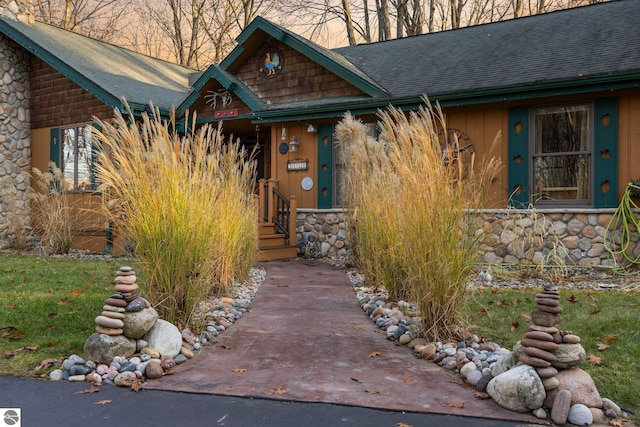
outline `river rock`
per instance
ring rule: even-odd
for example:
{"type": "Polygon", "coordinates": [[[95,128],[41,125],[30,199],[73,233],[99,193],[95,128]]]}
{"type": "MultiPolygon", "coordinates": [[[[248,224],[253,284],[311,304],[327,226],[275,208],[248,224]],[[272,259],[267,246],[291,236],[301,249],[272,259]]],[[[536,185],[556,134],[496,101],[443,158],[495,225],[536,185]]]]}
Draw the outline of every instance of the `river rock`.
{"type": "Polygon", "coordinates": [[[572,404],[580,403],[588,407],[592,407],[599,408],[603,407],[603,401],[591,376],[580,368],[572,368],[574,369],[561,370],[555,377],[559,382],[558,388],[554,390],[550,390],[547,394],[547,398],[544,403],[545,407],[551,407],[554,403],[555,396],[562,390],[570,391],[572,396],[572,404]]]}
{"type": "Polygon", "coordinates": [[[567,344],[563,343],[558,345],[558,349],[554,353],[558,359],[551,365],[559,369],[566,369],[577,366],[585,362],[586,358],[586,352],[581,344],[567,344]]]}
{"type": "Polygon", "coordinates": [[[580,426],[590,426],[593,422],[593,416],[591,412],[588,407],[582,404],[573,404],[570,409],[567,420],[572,424],[580,426]]]}
{"type": "Polygon", "coordinates": [[[130,371],[126,371],[116,375],[113,381],[115,385],[123,387],[129,387],[133,385],[137,380],[135,373],[130,371]]]}
{"type": "Polygon", "coordinates": [[[135,284],[136,280],[136,275],[132,275],[128,274],[130,275],[117,275],[115,279],[114,278],[114,283],[119,284],[124,284],[128,285],[135,284]]]}
{"type": "Polygon", "coordinates": [[[524,338],[546,341],[553,341],[553,339],[552,335],[546,332],[533,330],[525,333],[524,338]]]}
{"type": "Polygon", "coordinates": [[[135,284],[116,284],[115,286],[115,290],[121,293],[125,299],[126,301],[126,294],[131,293],[138,290],[138,285],[134,283],[135,284]]]}
{"type": "Polygon", "coordinates": [[[111,336],[103,334],[94,333],[85,341],[84,348],[84,352],[85,358],[99,363],[110,364],[114,357],[121,356],[127,358],[133,355],[136,349],[135,340],[128,338],[123,335],[111,336]]]}
{"type": "Polygon", "coordinates": [[[580,343],[580,337],[574,334],[567,334],[563,336],[563,342],[569,344],[575,344],[580,343]]]}
{"type": "Polygon", "coordinates": [[[622,410],[618,404],[607,398],[602,398],[603,404],[602,409],[605,411],[609,410],[613,410],[618,418],[622,416],[622,410]]]}
{"type": "Polygon", "coordinates": [[[558,374],[558,370],[556,368],[549,366],[551,367],[541,368],[537,368],[536,371],[541,379],[548,378],[552,377],[558,374]]]}
{"type": "Polygon", "coordinates": [[[527,412],[541,407],[546,396],[543,384],[532,366],[526,365],[519,365],[500,375],[492,379],[487,386],[486,392],[501,406],[507,409],[519,412],[527,412]]]}
{"type": "Polygon", "coordinates": [[[551,405],[547,406],[552,408],[551,411],[551,420],[556,424],[561,425],[566,423],[569,412],[571,405],[571,392],[567,390],[560,390],[556,395],[553,400],[551,405]]]}
{"type": "Polygon", "coordinates": [[[163,369],[160,362],[150,361],[146,366],[145,371],[146,378],[153,379],[159,378],[163,376],[163,369]]]}
{"type": "Polygon", "coordinates": [[[95,319],[96,324],[106,328],[117,329],[121,329],[124,325],[123,321],[120,319],[113,318],[104,316],[97,316],[95,319]]]}
{"type": "Polygon", "coordinates": [[[509,370],[514,365],[513,358],[513,354],[509,353],[500,358],[491,369],[491,374],[495,377],[509,370]]]}
{"type": "MultiPolygon", "coordinates": [[[[158,314],[154,308],[145,309],[143,304],[142,311],[130,312],[125,313],[123,332],[123,334],[129,338],[138,339],[142,338],[154,325],[158,319],[158,314]]],[[[142,299],[138,299],[133,302],[137,301],[142,299]]]]}
{"type": "Polygon", "coordinates": [[[139,297],[129,302],[125,308],[126,313],[127,312],[137,312],[141,311],[147,307],[147,301],[144,299],[139,297]]]}
{"type": "Polygon", "coordinates": [[[531,312],[531,321],[535,324],[540,326],[551,327],[557,326],[561,323],[562,319],[560,314],[546,312],[537,310],[531,312]]]}
{"type": "Polygon", "coordinates": [[[550,377],[546,378],[543,378],[542,381],[544,387],[546,391],[552,390],[558,388],[559,384],[559,381],[554,377],[550,377]]]}
{"type": "Polygon", "coordinates": [[[559,344],[557,344],[551,341],[536,340],[527,338],[521,339],[521,344],[525,347],[532,347],[548,351],[555,351],[559,348],[559,344]]]}
{"type": "Polygon", "coordinates": [[[148,342],[148,346],[155,349],[164,357],[174,357],[178,355],[182,346],[182,335],[178,328],[169,322],[159,318],[143,338],[148,342]]]}
{"type": "Polygon", "coordinates": [[[110,297],[105,300],[105,304],[106,304],[119,307],[125,307],[127,304],[125,300],[118,294],[121,298],[116,298],[110,297]]]}
{"type": "Polygon", "coordinates": [[[102,311],[101,316],[103,316],[115,319],[119,319],[121,320],[125,318],[124,313],[111,311],[102,311]]]}

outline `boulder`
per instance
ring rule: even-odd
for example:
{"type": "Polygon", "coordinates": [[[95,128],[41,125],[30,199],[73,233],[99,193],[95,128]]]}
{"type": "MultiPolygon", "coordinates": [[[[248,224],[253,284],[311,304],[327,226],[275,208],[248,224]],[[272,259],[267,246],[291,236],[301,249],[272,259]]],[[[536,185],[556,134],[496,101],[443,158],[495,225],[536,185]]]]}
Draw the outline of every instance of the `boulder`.
{"type": "Polygon", "coordinates": [[[84,353],[85,359],[100,363],[110,364],[114,357],[119,356],[128,358],[134,354],[136,350],[136,345],[135,340],[128,338],[123,335],[113,336],[102,334],[94,333],[85,341],[84,348],[84,353]]]}
{"type": "Polygon", "coordinates": [[[519,412],[528,412],[541,407],[546,396],[543,384],[536,372],[534,368],[528,365],[519,365],[493,378],[489,383],[486,390],[489,395],[501,406],[507,409],[519,412]]]}
{"type": "Polygon", "coordinates": [[[134,312],[126,312],[123,321],[124,322],[123,333],[126,337],[134,339],[140,339],[152,328],[158,319],[158,314],[154,308],[146,308],[142,310],[134,312]]]}
{"type": "Polygon", "coordinates": [[[182,346],[182,335],[178,328],[169,322],[162,319],[158,319],[150,330],[144,335],[143,339],[147,342],[149,347],[153,348],[159,352],[164,357],[174,357],[179,354],[182,346]]]}
{"type": "Polygon", "coordinates": [[[571,404],[582,404],[588,407],[599,408],[603,408],[603,402],[601,397],[593,380],[588,373],[578,368],[572,368],[574,369],[562,370],[555,377],[559,383],[557,389],[547,391],[547,397],[543,405],[548,408],[552,406],[556,395],[562,390],[567,390],[571,392],[571,404]]]}

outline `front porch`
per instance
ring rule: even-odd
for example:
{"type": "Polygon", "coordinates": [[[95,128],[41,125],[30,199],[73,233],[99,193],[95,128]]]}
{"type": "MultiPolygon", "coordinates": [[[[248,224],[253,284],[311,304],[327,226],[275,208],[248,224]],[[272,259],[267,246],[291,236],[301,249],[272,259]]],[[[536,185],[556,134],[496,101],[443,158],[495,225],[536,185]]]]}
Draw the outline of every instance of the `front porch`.
{"type": "Polygon", "coordinates": [[[259,240],[257,261],[268,261],[291,258],[295,258],[297,254],[297,239],[296,235],[297,213],[297,200],[294,194],[287,199],[277,188],[278,181],[274,179],[261,179],[258,183],[258,192],[254,197],[254,206],[258,219],[259,240]]]}

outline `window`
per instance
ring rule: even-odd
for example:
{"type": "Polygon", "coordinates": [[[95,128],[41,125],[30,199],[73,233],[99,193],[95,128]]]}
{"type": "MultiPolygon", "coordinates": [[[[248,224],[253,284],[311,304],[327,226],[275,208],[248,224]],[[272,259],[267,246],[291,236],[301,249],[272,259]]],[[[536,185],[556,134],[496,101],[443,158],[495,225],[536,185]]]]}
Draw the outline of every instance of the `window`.
{"type": "Polygon", "coordinates": [[[93,149],[91,141],[91,125],[82,125],[80,126],[59,129],[62,142],[60,149],[60,162],[59,166],[62,172],[67,188],[71,191],[89,191],[92,187],[92,167],[93,149]]]}
{"type": "Polygon", "coordinates": [[[592,201],[593,161],[592,157],[593,151],[593,108],[591,103],[582,104],[532,108],[531,142],[533,185],[533,203],[538,204],[556,204],[561,203],[565,205],[575,204],[590,205],[592,201]]]}

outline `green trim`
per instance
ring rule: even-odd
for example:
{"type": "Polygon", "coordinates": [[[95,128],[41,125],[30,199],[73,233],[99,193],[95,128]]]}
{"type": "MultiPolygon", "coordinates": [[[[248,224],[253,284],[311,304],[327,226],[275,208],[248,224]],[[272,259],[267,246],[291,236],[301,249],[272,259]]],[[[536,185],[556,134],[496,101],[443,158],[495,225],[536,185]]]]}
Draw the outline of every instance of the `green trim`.
{"type": "MultiPolygon", "coordinates": [[[[595,78],[529,85],[525,86],[500,88],[450,94],[430,95],[429,98],[432,103],[438,103],[444,108],[503,102],[520,101],[554,96],[569,95],[640,87],[640,72],[622,75],[593,77],[595,78]]],[[[396,98],[357,100],[300,108],[263,110],[253,112],[257,118],[254,122],[272,123],[287,120],[304,120],[339,117],[346,111],[350,111],[356,115],[377,114],[378,110],[385,109],[391,104],[404,110],[415,109],[424,104],[420,95],[403,98],[396,98]]]]}
{"type": "Polygon", "coordinates": [[[252,110],[260,110],[265,108],[266,104],[252,91],[241,81],[231,74],[226,72],[217,65],[213,64],[198,79],[194,84],[192,92],[180,105],[177,109],[177,115],[182,116],[201,96],[200,91],[212,78],[216,80],[226,89],[232,92],[252,110]]]}
{"type": "MultiPolygon", "coordinates": [[[[389,93],[383,88],[368,78],[364,73],[354,66],[355,72],[332,58],[321,50],[323,49],[314,45],[297,35],[283,28],[276,25],[261,17],[256,17],[236,39],[238,45],[227,58],[221,62],[220,67],[225,70],[232,66],[233,62],[239,58],[245,51],[243,44],[256,32],[260,30],[275,39],[278,40],[301,53],[303,55],[322,66],[370,96],[375,97],[388,97],[389,93]],[[242,47],[242,51],[238,50],[242,47]]],[[[338,57],[342,57],[338,54],[334,53],[338,57]]],[[[349,63],[345,58],[344,62],[349,63]]]]}
{"type": "Polygon", "coordinates": [[[508,121],[508,179],[509,205],[516,208],[529,208],[530,200],[530,187],[529,182],[530,178],[529,167],[529,109],[525,107],[509,108],[508,121]]]}
{"type": "Polygon", "coordinates": [[[120,101],[115,97],[64,62],[30,38],[12,26],[1,20],[0,21],[0,32],[4,34],[20,45],[21,47],[42,60],[64,75],[76,84],[90,93],[104,103],[113,108],[120,108],[120,101]]]}
{"type": "Polygon", "coordinates": [[[327,209],[333,207],[332,199],[333,195],[333,125],[322,124],[318,126],[317,140],[318,138],[318,169],[317,188],[318,202],[317,204],[319,209],[327,209]]]}
{"type": "Polygon", "coordinates": [[[594,188],[594,207],[599,208],[603,208],[616,207],[618,203],[618,167],[618,102],[617,98],[597,99],[594,103],[594,176],[593,182],[594,188]],[[608,187],[607,191],[603,193],[603,187],[608,187]]]}

